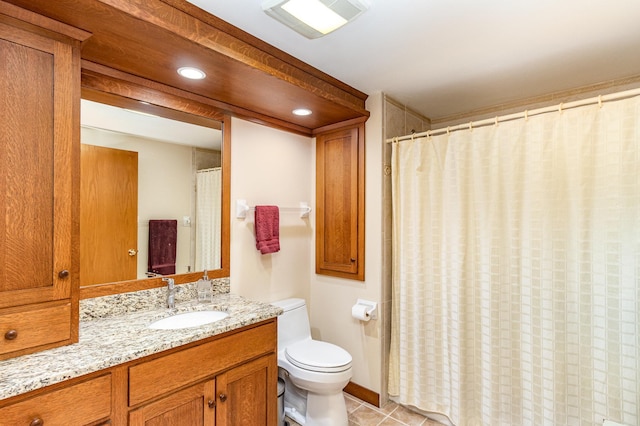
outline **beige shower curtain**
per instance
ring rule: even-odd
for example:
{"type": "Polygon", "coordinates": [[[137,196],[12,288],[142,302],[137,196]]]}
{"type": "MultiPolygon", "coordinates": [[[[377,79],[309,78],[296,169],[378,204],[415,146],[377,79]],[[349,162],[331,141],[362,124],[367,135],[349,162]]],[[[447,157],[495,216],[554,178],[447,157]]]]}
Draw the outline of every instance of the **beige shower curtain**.
{"type": "Polygon", "coordinates": [[[605,418],[628,425],[640,425],[640,97],[538,115],[495,125],[393,143],[392,165],[393,205],[393,296],[389,391],[393,400],[429,412],[444,414],[456,425],[601,425],[605,418]]]}
{"type": "Polygon", "coordinates": [[[196,271],[220,269],[221,265],[221,203],[222,199],[221,195],[222,187],[221,168],[204,169],[196,172],[196,271]]]}

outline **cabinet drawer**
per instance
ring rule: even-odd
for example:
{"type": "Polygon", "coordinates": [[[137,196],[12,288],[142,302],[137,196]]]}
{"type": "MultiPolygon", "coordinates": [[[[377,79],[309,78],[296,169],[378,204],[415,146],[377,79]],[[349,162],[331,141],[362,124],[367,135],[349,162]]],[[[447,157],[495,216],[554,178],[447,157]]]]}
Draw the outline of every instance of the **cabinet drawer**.
{"type": "Polygon", "coordinates": [[[277,344],[276,321],[207,343],[143,363],[129,368],[129,406],[133,406],[157,396],[162,395],[170,391],[206,378],[231,367],[263,354],[276,351],[277,344]]]}
{"type": "Polygon", "coordinates": [[[40,395],[35,397],[0,409],[0,426],[30,425],[36,419],[41,419],[44,426],[76,426],[85,425],[109,417],[111,412],[111,375],[108,374],[97,378],[65,388],[40,395]]]}
{"type": "Polygon", "coordinates": [[[50,307],[46,307],[7,314],[0,314],[0,354],[4,354],[43,345],[62,341],[70,338],[70,327],[71,321],[70,316],[71,308],[69,304],[50,307]]]}

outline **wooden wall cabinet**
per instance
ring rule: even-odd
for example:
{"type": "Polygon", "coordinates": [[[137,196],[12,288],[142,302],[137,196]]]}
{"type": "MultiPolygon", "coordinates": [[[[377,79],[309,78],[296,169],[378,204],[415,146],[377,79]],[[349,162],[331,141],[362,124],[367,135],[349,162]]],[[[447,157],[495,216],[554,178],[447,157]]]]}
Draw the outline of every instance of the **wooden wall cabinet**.
{"type": "Polygon", "coordinates": [[[0,2],[0,163],[0,320],[0,359],[6,358],[77,341],[78,279],[77,224],[79,160],[80,57],[79,42],[89,34],[0,2]]]}
{"type": "Polygon", "coordinates": [[[358,124],[316,135],[316,273],[350,279],[364,280],[364,163],[364,123],[358,124]]]}

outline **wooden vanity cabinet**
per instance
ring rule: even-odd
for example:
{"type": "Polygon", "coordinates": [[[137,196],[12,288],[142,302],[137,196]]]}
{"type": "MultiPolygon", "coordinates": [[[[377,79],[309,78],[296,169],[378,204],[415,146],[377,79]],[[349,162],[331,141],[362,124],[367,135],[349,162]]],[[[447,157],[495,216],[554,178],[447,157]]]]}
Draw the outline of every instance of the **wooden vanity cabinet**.
{"type": "Polygon", "coordinates": [[[169,426],[177,424],[229,426],[269,426],[277,424],[277,329],[275,320],[270,320],[258,326],[205,343],[139,363],[129,367],[129,426],[169,426]]]}
{"type": "Polygon", "coordinates": [[[246,327],[93,373],[0,401],[0,426],[32,425],[37,426],[95,426],[100,425],[123,426],[196,426],[273,426],[277,424],[277,320],[273,318],[246,327]]]}
{"type": "Polygon", "coordinates": [[[248,362],[216,376],[214,380],[208,380],[172,393],[165,397],[130,412],[129,426],[185,425],[194,426],[206,425],[251,426],[267,426],[275,424],[269,421],[275,412],[272,401],[277,396],[269,390],[270,381],[269,376],[278,369],[272,356],[267,356],[248,362]]]}
{"type": "Polygon", "coordinates": [[[357,280],[364,280],[364,176],[364,123],[357,124],[316,135],[316,273],[357,280]]]}
{"type": "Polygon", "coordinates": [[[0,360],[11,357],[78,341],[77,310],[78,265],[76,213],[78,208],[79,158],[80,58],[79,42],[89,34],[0,1],[0,228],[2,232],[0,239],[0,360]]]}

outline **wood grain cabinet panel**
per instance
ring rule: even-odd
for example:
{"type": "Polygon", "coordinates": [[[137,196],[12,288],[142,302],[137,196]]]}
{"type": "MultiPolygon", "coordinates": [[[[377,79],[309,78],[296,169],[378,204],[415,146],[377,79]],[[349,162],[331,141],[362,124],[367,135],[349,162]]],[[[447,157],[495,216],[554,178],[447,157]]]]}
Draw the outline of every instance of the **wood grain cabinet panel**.
{"type": "Polygon", "coordinates": [[[228,371],[216,377],[216,394],[217,398],[216,425],[253,426],[268,426],[277,424],[277,362],[275,357],[268,356],[245,364],[228,371]]]}
{"type": "Polygon", "coordinates": [[[93,424],[103,419],[108,418],[111,412],[111,374],[106,375],[58,390],[41,394],[30,399],[10,405],[0,409],[0,426],[35,425],[58,426],[79,426],[93,424]]]}
{"type": "Polygon", "coordinates": [[[129,372],[129,403],[131,407],[171,391],[172,389],[191,384],[209,377],[216,372],[222,371],[245,361],[269,352],[275,353],[277,344],[276,337],[276,322],[271,322],[264,325],[225,337],[197,346],[180,351],[130,367],[129,372]]]}
{"type": "MultiPolygon", "coordinates": [[[[0,329],[0,359],[54,346],[77,341],[77,295],[77,229],[74,220],[78,208],[80,67],[79,42],[64,34],[48,31],[48,25],[56,31],[65,30],[66,26],[0,2],[2,9],[0,16],[0,137],[0,226],[3,231],[0,240],[0,316],[16,312],[16,306],[24,313],[29,305],[39,310],[47,303],[58,305],[63,301],[67,301],[66,333],[52,333],[61,337],[57,342],[47,341],[48,346],[40,347],[38,338],[31,341],[36,347],[29,348],[14,343],[10,329],[0,329]],[[8,351],[10,347],[20,348],[19,352],[8,351]]],[[[26,314],[20,323],[25,326],[26,314]]]]}
{"type": "Polygon", "coordinates": [[[213,379],[176,392],[157,401],[130,412],[129,417],[129,426],[165,426],[176,425],[203,426],[207,425],[213,426],[215,421],[215,383],[213,379]]]}
{"type": "Polygon", "coordinates": [[[0,344],[0,354],[13,353],[25,349],[67,340],[71,337],[69,323],[71,309],[70,304],[66,303],[60,306],[53,306],[47,305],[42,308],[28,306],[22,311],[0,315],[0,330],[3,330],[4,337],[0,344]]]}
{"type": "Polygon", "coordinates": [[[353,126],[317,135],[316,140],[316,205],[317,209],[316,226],[316,273],[364,281],[364,124],[353,126]]]}
{"type": "Polygon", "coordinates": [[[206,343],[143,362],[129,368],[129,426],[215,425],[220,426],[269,426],[277,424],[277,321],[270,321],[265,324],[206,343]]]}

